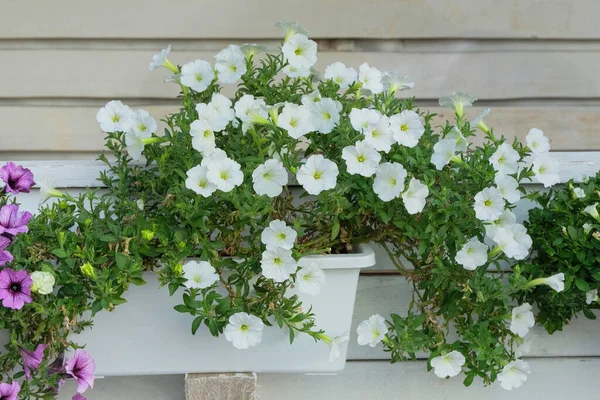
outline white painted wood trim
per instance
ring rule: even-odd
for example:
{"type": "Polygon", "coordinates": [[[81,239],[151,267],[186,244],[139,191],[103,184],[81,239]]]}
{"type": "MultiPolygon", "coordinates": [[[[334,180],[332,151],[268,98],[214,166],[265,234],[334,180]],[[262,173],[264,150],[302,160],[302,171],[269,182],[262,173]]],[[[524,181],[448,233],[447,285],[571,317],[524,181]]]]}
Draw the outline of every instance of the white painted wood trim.
{"type": "MultiPolygon", "coordinates": [[[[97,180],[101,171],[107,170],[107,167],[102,163],[98,161],[78,160],[42,160],[40,161],[20,161],[19,163],[27,168],[31,169],[38,181],[52,176],[55,180],[55,184],[57,188],[73,188],[96,187],[100,186],[100,182],[97,180]]],[[[590,175],[600,171],[600,151],[592,151],[588,152],[552,152],[552,155],[561,163],[561,181],[565,182],[573,178],[578,178],[584,175],[590,175]]],[[[0,160],[0,165],[11,160],[0,160]]]]}

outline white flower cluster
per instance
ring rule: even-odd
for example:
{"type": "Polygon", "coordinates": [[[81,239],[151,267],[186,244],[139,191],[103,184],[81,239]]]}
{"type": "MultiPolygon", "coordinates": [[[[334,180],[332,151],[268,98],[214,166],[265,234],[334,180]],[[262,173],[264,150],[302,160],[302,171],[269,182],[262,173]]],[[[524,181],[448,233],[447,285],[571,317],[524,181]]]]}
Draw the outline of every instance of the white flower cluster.
{"type": "Polygon", "coordinates": [[[157,130],[157,124],[147,111],[142,109],[134,111],[120,101],[110,101],[97,112],[96,118],[102,130],[107,133],[120,132],[126,132],[125,141],[129,155],[136,161],[140,158],[146,144],[156,141],[152,136],[157,130]]]}

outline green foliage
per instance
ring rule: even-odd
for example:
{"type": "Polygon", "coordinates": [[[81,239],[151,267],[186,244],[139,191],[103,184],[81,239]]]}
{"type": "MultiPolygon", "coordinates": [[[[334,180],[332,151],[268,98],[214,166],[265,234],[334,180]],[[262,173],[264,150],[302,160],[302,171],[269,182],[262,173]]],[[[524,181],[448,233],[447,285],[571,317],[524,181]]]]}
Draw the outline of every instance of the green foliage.
{"type": "Polygon", "coordinates": [[[580,184],[571,181],[564,187],[550,190],[547,194],[539,194],[537,199],[541,207],[530,210],[527,227],[533,240],[533,255],[529,263],[523,266],[523,274],[532,276],[565,273],[565,292],[557,293],[544,286],[535,288],[522,297],[532,304],[536,304],[539,309],[538,319],[550,333],[561,329],[575,316],[582,314],[589,319],[596,319],[594,311],[600,308],[598,301],[592,299],[589,305],[586,301],[586,293],[600,288],[600,222],[584,211],[586,207],[592,207],[599,202],[600,173],[580,184]],[[579,198],[575,193],[576,187],[584,191],[584,198],[579,198]]]}

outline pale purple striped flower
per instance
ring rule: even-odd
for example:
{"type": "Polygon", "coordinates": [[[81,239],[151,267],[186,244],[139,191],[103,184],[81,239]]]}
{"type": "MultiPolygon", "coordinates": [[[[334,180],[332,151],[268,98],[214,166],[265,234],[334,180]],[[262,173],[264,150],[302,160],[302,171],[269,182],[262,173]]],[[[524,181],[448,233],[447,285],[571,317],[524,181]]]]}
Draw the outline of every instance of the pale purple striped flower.
{"type": "Polygon", "coordinates": [[[45,348],[49,345],[45,344],[41,344],[36,347],[34,351],[30,351],[24,348],[19,347],[19,352],[22,358],[24,366],[24,370],[26,378],[29,379],[31,375],[31,371],[38,369],[43,360],[45,348]]]}
{"type": "Polygon", "coordinates": [[[14,380],[11,384],[5,383],[0,383],[0,400],[18,400],[18,395],[20,391],[20,384],[14,380]]]}
{"type": "Polygon", "coordinates": [[[35,183],[33,174],[29,169],[16,165],[12,162],[8,162],[6,165],[0,168],[0,177],[6,184],[5,188],[6,192],[17,194],[21,192],[29,193],[31,188],[35,183]]]}
{"type": "Polygon", "coordinates": [[[29,231],[27,225],[32,216],[32,214],[26,211],[22,212],[19,212],[19,207],[15,204],[9,204],[4,206],[0,210],[0,235],[6,234],[15,236],[20,233],[25,233],[29,231]]]}
{"type": "Polygon", "coordinates": [[[79,393],[76,393],[72,398],[72,400],[86,400],[88,399],[79,393]]]}
{"type": "Polygon", "coordinates": [[[95,363],[89,354],[85,351],[81,349],[77,349],[74,354],[74,358],[66,362],[65,369],[66,372],[75,379],[78,385],[77,390],[78,393],[83,393],[89,388],[93,388],[94,381],[95,363]]]}
{"type": "MultiPolygon", "coordinates": [[[[5,267],[0,273],[0,298],[4,307],[14,309],[21,309],[25,303],[31,303],[32,301],[30,287],[31,289],[32,280],[29,274],[23,270],[15,271],[5,267]]],[[[0,400],[3,400],[1,396],[0,400]]]]}
{"type": "Polygon", "coordinates": [[[9,251],[5,250],[10,244],[11,243],[10,239],[6,238],[7,237],[0,236],[0,266],[4,266],[7,262],[11,262],[13,260],[13,256],[12,255],[9,251]]]}

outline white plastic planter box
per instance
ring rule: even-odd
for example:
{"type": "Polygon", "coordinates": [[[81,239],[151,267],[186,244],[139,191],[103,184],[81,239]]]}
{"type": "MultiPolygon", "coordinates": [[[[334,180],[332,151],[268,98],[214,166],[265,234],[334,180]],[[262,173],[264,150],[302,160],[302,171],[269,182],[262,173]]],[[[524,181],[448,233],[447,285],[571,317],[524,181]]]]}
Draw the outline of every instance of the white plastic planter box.
{"type": "MultiPolygon", "coordinates": [[[[103,311],[95,315],[93,327],[72,339],[77,343],[83,345],[96,361],[96,376],[168,374],[177,374],[199,372],[227,372],[312,373],[341,371],[345,366],[347,345],[342,346],[339,358],[333,362],[328,361],[329,349],[325,343],[315,341],[307,335],[298,334],[290,346],[288,332],[276,326],[271,327],[265,326],[262,342],[258,346],[245,350],[236,349],[222,334],[219,338],[214,338],[203,324],[193,336],[191,332],[193,316],[176,312],[172,307],[182,303],[181,290],[170,297],[166,288],[158,289],[158,281],[153,273],[149,273],[144,277],[148,285],[130,287],[124,297],[129,301],[119,306],[111,313],[103,311]]],[[[374,265],[375,259],[373,248],[363,244],[355,254],[311,256],[326,273],[326,282],[319,296],[299,295],[304,307],[312,306],[318,327],[324,329],[327,334],[334,336],[350,331],[355,298],[360,269],[374,265]]]]}

